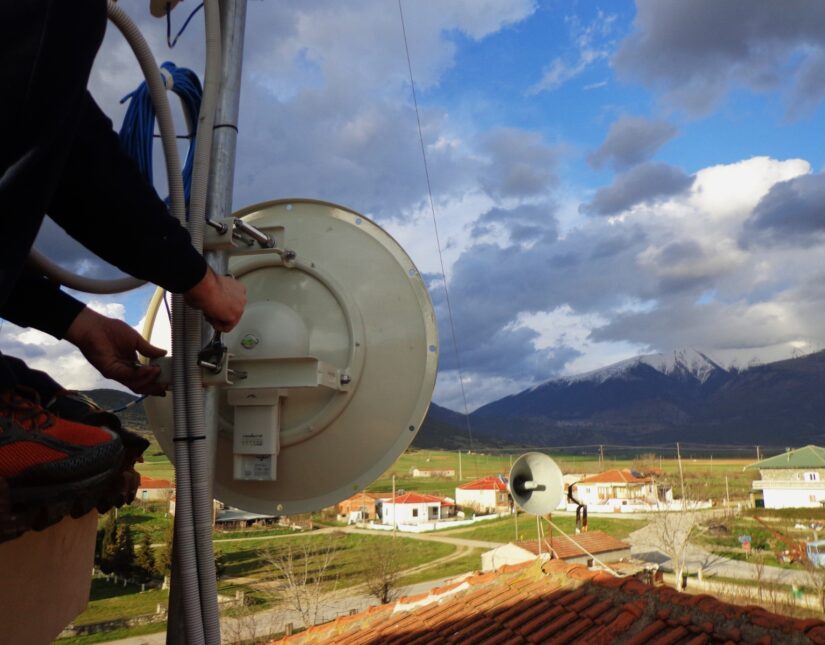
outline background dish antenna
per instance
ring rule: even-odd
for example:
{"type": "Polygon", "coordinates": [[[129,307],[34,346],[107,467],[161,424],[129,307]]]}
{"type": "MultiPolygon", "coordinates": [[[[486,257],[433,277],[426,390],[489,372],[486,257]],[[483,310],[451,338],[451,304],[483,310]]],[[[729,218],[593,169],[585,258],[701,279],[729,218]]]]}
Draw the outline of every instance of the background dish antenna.
{"type": "MultiPolygon", "coordinates": [[[[412,442],[426,414],[436,379],[438,346],[435,316],[424,282],[409,257],[390,235],[364,216],[334,204],[307,200],[282,200],[249,207],[234,216],[270,237],[271,248],[243,242],[229,250],[229,271],[248,288],[248,305],[240,324],[222,339],[228,351],[221,373],[204,369],[204,381],[221,384],[214,494],[217,499],[250,512],[279,515],[309,512],[337,503],[367,486],[389,468],[412,442]]],[[[166,455],[174,457],[171,396],[150,398],[145,403],[150,424],[166,455]]],[[[161,316],[150,332],[150,339],[163,345],[169,323],[161,316]]]]}
{"type": "Polygon", "coordinates": [[[513,465],[509,474],[509,484],[510,492],[517,506],[528,513],[541,516],[552,513],[558,507],[563,495],[563,477],[560,469],[553,459],[544,454],[536,452],[529,452],[519,457],[513,465]]]}

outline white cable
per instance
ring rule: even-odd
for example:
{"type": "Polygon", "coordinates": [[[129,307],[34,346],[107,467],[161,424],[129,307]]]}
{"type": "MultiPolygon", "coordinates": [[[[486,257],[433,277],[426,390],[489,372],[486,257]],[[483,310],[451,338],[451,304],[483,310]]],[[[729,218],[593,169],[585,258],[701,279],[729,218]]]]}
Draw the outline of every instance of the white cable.
{"type": "MultiPolygon", "coordinates": [[[[171,213],[181,222],[185,222],[185,205],[182,179],[173,119],[161,72],[148,45],[137,27],[128,15],[111,0],[108,4],[109,18],[121,32],[131,47],[146,79],[152,101],[155,106],[164,154],[171,201],[171,213]]],[[[30,258],[35,267],[44,274],[59,283],[76,290],[98,294],[111,294],[130,290],[145,285],[146,281],[130,277],[107,280],[100,280],[74,274],[49,260],[33,248],[30,253],[30,258]]]]}

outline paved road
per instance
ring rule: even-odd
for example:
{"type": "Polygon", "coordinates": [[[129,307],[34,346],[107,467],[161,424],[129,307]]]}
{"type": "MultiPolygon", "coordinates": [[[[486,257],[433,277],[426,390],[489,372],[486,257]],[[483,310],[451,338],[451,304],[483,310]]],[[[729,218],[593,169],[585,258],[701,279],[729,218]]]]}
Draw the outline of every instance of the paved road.
{"type": "MultiPolygon", "coordinates": [[[[445,535],[440,535],[439,532],[418,534],[397,532],[399,537],[428,541],[440,542],[457,546],[487,549],[495,548],[501,546],[501,542],[496,542],[458,538],[445,535]]],[[[342,527],[340,530],[350,533],[369,535],[391,535],[386,531],[379,531],[349,527],[342,527]]]]}

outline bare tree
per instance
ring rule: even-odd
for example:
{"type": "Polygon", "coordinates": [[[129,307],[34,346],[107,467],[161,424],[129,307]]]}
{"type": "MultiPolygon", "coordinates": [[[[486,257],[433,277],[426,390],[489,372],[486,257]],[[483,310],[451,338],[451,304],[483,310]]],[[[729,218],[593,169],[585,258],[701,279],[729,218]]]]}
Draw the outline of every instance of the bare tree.
{"type": "Polygon", "coordinates": [[[664,511],[655,513],[647,528],[647,539],[648,545],[661,551],[669,557],[674,572],[676,576],[676,587],[679,591],[684,589],[684,578],[687,572],[687,559],[691,540],[695,535],[699,526],[699,516],[695,511],[687,510],[679,511],[664,511]]]}
{"type": "Polygon", "coordinates": [[[231,617],[227,616],[221,621],[222,627],[223,642],[227,645],[243,645],[244,643],[255,642],[258,636],[258,627],[255,614],[254,609],[244,602],[242,606],[233,610],[231,617]]]}
{"type": "Polygon", "coordinates": [[[387,604],[396,598],[398,594],[398,581],[401,570],[401,559],[402,551],[400,543],[394,538],[382,538],[373,546],[364,550],[364,565],[363,580],[369,594],[375,597],[383,604],[387,604]]]}
{"type": "Polygon", "coordinates": [[[297,613],[306,627],[311,627],[318,621],[324,592],[332,591],[337,583],[337,575],[334,570],[334,564],[339,548],[340,537],[332,533],[328,538],[323,540],[311,539],[303,539],[299,541],[287,540],[285,546],[278,548],[267,548],[259,551],[260,558],[271,567],[274,591],[289,609],[297,613]]]}
{"type": "Polygon", "coordinates": [[[805,568],[810,585],[816,594],[819,604],[820,610],[825,612],[825,568],[818,567],[806,557],[802,560],[805,568]]]}

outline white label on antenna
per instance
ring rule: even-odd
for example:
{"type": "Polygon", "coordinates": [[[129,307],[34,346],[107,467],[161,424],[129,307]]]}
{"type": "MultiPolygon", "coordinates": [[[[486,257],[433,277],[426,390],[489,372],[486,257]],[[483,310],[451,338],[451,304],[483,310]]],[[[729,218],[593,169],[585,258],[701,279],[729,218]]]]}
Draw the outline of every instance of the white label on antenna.
{"type": "Polygon", "coordinates": [[[255,480],[270,481],[274,479],[275,461],[276,457],[272,456],[246,455],[235,455],[235,479],[246,480],[255,480]]]}

